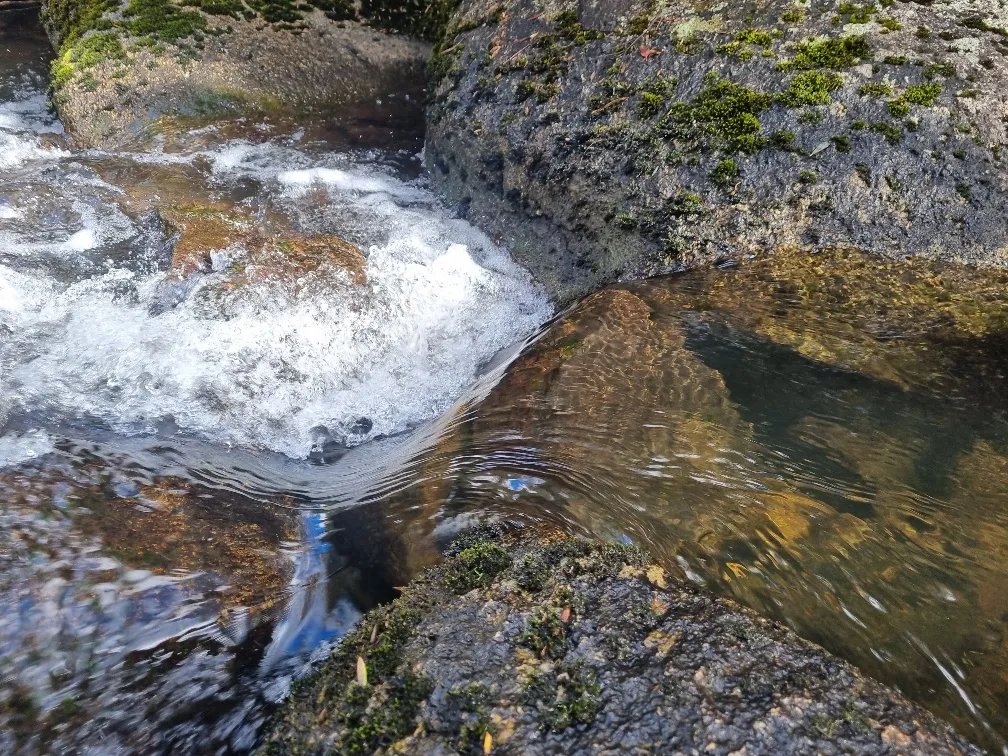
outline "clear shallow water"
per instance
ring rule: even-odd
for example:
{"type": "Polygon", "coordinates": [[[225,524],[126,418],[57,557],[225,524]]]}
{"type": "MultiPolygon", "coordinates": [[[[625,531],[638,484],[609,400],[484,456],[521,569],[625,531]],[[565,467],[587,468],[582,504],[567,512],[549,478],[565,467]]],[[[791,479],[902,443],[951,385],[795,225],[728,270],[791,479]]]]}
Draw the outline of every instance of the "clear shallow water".
{"type": "Polygon", "coordinates": [[[681,575],[774,616],[955,722],[959,730],[998,750],[1008,729],[1006,606],[1008,451],[1003,338],[1006,280],[879,265],[848,254],[805,263],[782,260],[610,289],[590,298],[537,332],[550,308],[502,249],[437,206],[423,184],[417,135],[383,128],[381,118],[307,130],[242,123],[171,132],[156,149],[112,154],[76,152],[67,146],[44,101],[46,45],[37,28],[1,26],[0,186],[0,749],[171,753],[246,752],[292,679],[375,603],[388,599],[460,529],[482,518],[558,525],[572,532],[639,544],[681,575]],[[305,238],[340,236],[362,249],[362,266],[330,250],[310,265],[299,256],[305,238]],[[172,252],[173,220],[212,252],[194,269],[172,252]],[[271,244],[299,263],[278,265],[271,244]]]}

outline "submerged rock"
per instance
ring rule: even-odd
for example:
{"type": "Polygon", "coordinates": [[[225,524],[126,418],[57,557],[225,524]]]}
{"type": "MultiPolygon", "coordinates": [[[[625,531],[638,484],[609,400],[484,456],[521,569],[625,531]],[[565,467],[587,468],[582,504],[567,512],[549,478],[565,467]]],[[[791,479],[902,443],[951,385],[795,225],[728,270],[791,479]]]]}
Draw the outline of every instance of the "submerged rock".
{"type": "Polygon", "coordinates": [[[447,561],[413,582],[399,599],[368,614],[319,671],[298,685],[292,699],[277,717],[262,752],[411,753],[643,753],[647,752],[768,753],[977,753],[981,752],[900,694],[861,676],[853,668],[780,626],[728,602],[678,584],[635,549],[560,538],[509,544],[490,529],[465,535],[450,547],[447,561]]]}
{"type": "Polygon", "coordinates": [[[1008,260],[1008,162],[1008,121],[1002,96],[1008,81],[1007,11],[973,0],[951,5],[906,2],[859,5],[832,0],[812,6],[778,1],[760,6],[703,4],[684,0],[595,2],[463,0],[435,50],[431,67],[437,80],[428,113],[427,160],[434,182],[470,220],[501,236],[560,301],[575,298],[608,283],[783,248],[853,247],[894,257],[916,256],[1003,266],[1008,260]]]}

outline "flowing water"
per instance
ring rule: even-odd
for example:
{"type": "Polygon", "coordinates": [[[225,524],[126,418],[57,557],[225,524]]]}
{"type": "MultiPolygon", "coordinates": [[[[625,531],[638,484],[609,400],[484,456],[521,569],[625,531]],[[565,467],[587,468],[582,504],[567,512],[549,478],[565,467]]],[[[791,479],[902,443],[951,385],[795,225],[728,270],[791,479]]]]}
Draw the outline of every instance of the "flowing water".
{"type": "Polygon", "coordinates": [[[178,127],[133,152],[71,150],[46,102],[47,42],[29,17],[0,14],[0,718],[3,752],[246,752],[289,685],[371,606],[389,599],[463,527],[486,518],[560,526],[574,533],[639,544],[681,576],[773,616],[943,715],[976,741],[999,751],[1008,732],[1008,403],[1005,399],[1007,277],[905,264],[885,266],[853,253],[751,260],[742,266],[611,288],[554,317],[541,292],[495,243],[438,205],[425,184],[415,117],[383,106],[342,122],[313,126],[241,123],[178,127]]]}

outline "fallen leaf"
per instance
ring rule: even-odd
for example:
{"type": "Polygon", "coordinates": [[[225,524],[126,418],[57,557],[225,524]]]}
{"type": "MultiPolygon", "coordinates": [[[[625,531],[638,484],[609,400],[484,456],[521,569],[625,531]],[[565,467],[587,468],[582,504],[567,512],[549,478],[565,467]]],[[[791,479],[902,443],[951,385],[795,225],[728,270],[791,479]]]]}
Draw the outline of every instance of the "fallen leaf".
{"type": "Polygon", "coordinates": [[[377,636],[378,628],[378,624],[376,623],[373,628],[370,638],[370,643],[373,644],[375,643],[377,636]]]}
{"type": "Polygon", "coordinates": [[[660,566],[652,565],[647,570],[647,577],[650,583],[664,590],[667,586],[666,576],[664,570],[660,566]]]}
{"type": "Polygon", "coordinates": [[[640,48],[640,53],[641,57],[647,61],[654,57],[661,55],[661,51],[647,46],[643,44],[640,48]]]}
{"type": "Polygon", "coordinates": [[[483,752],[486,756],[491,753],[493,745],[493,739],[491,733],[487,730],[484,735],[483,742],[483,752]]]}
{"type": "Polygon", "coordinates": [[[357,656],[356,677],[357,684],[365,687],[368,685],[367,668],[363,657],[357,656]]]}
{"type": "Polygon", "coordinates": [[[561,622],[566,623],[570,620],[571,612],[570,607],[565,607],[561,614],[561,622]]]}

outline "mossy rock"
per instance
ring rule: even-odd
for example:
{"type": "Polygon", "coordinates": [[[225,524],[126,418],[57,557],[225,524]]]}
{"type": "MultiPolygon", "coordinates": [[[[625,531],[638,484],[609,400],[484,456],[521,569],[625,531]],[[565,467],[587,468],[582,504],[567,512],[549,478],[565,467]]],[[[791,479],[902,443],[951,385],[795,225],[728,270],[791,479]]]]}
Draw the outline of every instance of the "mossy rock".
{"type": "Polygon", "coordinates": [[[724,752],[745,748],[751,753],[812,752],[831,742],[857,753],[885,753],[894,748],[941,754],[980,752],[928,714],[792,633],[727,601],[707,596],[683,585],[635,549],[619,545],[595,544],[558,535],[538,539],[512,532],[469,539],[440,565],[419,576],[396,600],[367,614],[316,672],[296,683],[290,700],[274,718],[261,753],[584,753],[611,750],[708,750],[711,743],[724,752]],[[495,566],[459,596],[459,588],[472,584],[473,565],[488,559],[495,566]],[[704,713],[713,700],[719,709],[717,721],[704,713]]]}
{"type": "Polygon", "coordinates": [[[431,18],[441,18],[448,12],[418,5],[377,3],[367,7],[383,19],[369,18],[348,0],[92,0],[83,2],[51,0],[43,4],[42,21],[58,53],[52,67],[53,100],[72,139],[83,146],[115,147],[153,136],[164,119],[181,117],[200,119],[268,118],[280,115],[310,119],[383,99],[421,118],[425,68],[435,30],[431,18]]]}
{"type": "Polygon", "coordinates": [[[613,281],[650,276],[781,249],[856,248],[894,258],[916,256],[988,266],[1008,266],[1008,227],[996,220],[1008,213],[1008,125],[998,93],[1008,86],[1008,12],[969,0],[968,12],[931,4],[855,5],[834,0],[804,10],[785,2],[713,10],[689,0],[659,3],[625,0],[579,6],[569,2],[462,0],[435,52],[426,157],[435,187],[490,232],[513,240],[512,251],[561,302],[570,301],[613,281]],[[667,211],[672,200],[686,191],[702,198],[702,211],[686,216],[667,211]],[[912,31],[927,26],[926,39],[912,31]]]}

